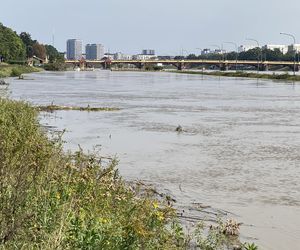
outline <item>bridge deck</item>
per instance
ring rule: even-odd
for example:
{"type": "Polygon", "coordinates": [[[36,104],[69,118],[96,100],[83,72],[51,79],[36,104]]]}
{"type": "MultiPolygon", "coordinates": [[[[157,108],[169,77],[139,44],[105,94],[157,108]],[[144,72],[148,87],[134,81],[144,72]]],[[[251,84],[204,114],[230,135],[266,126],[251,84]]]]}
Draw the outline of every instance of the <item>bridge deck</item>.
{"type": "MultiPolygon", "coordinates": [[[[294,65],[294,61],[264,61],[242,60],[210,60],[112,60],[108,61],[102,60],[85,60],[84,63],[95,64],[101,64],[107,62],[111,63],[112,64],[118,64],[122,63],[127,64],[135,64],[139,63],[146,64],[159,64],[157,63],[166,64],[194,64],[192,63],[199,64],[226,64],[228,65],[233,64],[254,65],[258,64],[269,65],[294,65]]],[[[82,61],[76,60],[66,60],[65,63],[70,64],[74,64],[79,63],[82,61]]],[[[300,65],[300,63],[296,61],[296,65],[300,65]]]]}

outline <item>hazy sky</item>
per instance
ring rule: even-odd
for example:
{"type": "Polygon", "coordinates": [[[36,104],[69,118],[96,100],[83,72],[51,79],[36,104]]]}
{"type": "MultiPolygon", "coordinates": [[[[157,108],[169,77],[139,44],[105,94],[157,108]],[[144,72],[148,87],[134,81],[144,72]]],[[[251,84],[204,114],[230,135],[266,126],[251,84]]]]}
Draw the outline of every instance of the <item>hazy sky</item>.
{"type": "MultiPolygon", "coordinates": [[[[300,1],[295,0],[173,0],[59,0],[0,0],[0,22],[11,27],[18,32],[25,31],[31,33],[33,38],[45,43],[52,44],[52,33],[55,32],[55,45],[60,51],[65,51],[65,43],[68,38],[80,38],[85,43],[101,43],[112,52],[121,51],[125,53],[138,53],[144,48],[153,48],[160,54],[179,54],[181,48],[191,53],[197,53],[196,48],[206,48],[213,44],[220,44],[226,41],[231,41],[240,44],[251,44],[244,39],[248,37],[257,39],[262,44],[291,44],[291,39],[278,34],[283,31],[295,34],[300,44],[300,25],[299,21],[300,1]]],[[[232,45],[225,44],[225,50],[233,49],[232,45]]]]}

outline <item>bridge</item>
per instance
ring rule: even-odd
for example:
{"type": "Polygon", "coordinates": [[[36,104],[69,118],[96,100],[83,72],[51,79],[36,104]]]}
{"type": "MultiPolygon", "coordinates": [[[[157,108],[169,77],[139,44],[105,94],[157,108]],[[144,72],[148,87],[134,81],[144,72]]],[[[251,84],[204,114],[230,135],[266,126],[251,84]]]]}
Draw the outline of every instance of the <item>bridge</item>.
{"type": "Polygon", "coordinates": [[[108,69],[113,65],[124,64],[128,64],[135,65],[137,68],[142,69],[149,65],[171,65],[175,66],[179,70],[183,70],[183,69],[191,67],[191,65],[203,65],[201,66],[210,65],[214,65],[223,70],[227,70],[231,65],[236,67],[240,65],[245,66],[252,66],[258,69],[258,70],[267,71],[270,66],[287,66],[298,71],[300,67],[300,63],[291,61],[269,61],[247,60],[208,60],[204,59],[190,60],[186,59],[182,60],[159,60],[161,59],[153,60],[108,60],[110,59],[102,60],[82,60],[66,60],[65,63],[69,65],[73,65],[75,67],[79,67],[82,69],[89,67],[93,67],[101,64],[103,68],[108,69]]]}

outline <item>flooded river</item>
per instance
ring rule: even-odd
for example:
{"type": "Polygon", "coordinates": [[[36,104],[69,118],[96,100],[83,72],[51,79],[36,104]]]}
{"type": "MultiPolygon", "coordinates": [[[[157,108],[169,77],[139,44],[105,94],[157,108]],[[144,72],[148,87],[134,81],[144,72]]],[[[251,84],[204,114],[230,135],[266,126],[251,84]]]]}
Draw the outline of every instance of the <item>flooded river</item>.
{"type": "Polygon", "coordinates": [[[192,207],[195,202],[222,210],[230,211],[233,218],[244,223],[242,227],[242,236],[245,240],[257,242],[261,249],[271,250],[300,249],[300,85],[266,80],[223,78],[207,76],[166,73],[119,72],[99,71],[93,72],[39,73],[26,76],[27,81],[13,80],[8,89],[10,98],[26,100],[34,104],[48,104],[100,107],[104,106],[121,108],[121,111],[92,113],[75,111],[62,111],[40,117],[41,123],[59,130],[66,129],[64,136],[66,149],[77,150],[79,145],[86,150],[101,149],[101,154],[117,156],[120,161],[118,168],[123,176],[129,180],[141,180],[154,185],[160,190],[171,194],[181,207],[192,207]],[[178,125],[182,126],[183,132],[178,134],[175,130],[178,125]]]}

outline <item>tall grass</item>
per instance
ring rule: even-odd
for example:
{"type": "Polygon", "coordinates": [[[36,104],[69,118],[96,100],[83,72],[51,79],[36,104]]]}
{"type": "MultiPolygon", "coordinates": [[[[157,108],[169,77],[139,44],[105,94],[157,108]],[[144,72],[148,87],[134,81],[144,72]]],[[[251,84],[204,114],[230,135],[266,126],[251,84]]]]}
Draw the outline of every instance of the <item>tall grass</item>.
{"type": "Polygon", "coordinates": [[[117,161],[112,161],[107,167],[103,167],[95,155],[86,155],[79,151],[73,155],[63,153],[60,140],[49,140],[38,124],[36,111],[26,103],[5,100],[1,99],[0,105],[0,248],[13,249],[174,249],[183,247],[184,239],[177,234],[175,228],[170,226],[175,214],[174,210],[166,204],[158,203],[154,198],[147,195],[139,195],[138,189],[125,184],[115,168],[117,161]]]}
{"type": "Polygon", "coordinates": [[[40,70],[38,69],[33,67],[22,65],[15,65],[1,64],[0,67],[0,78],[9,77],[18,77],[22,74],[27,73],[37,72],[40,70]]]}

